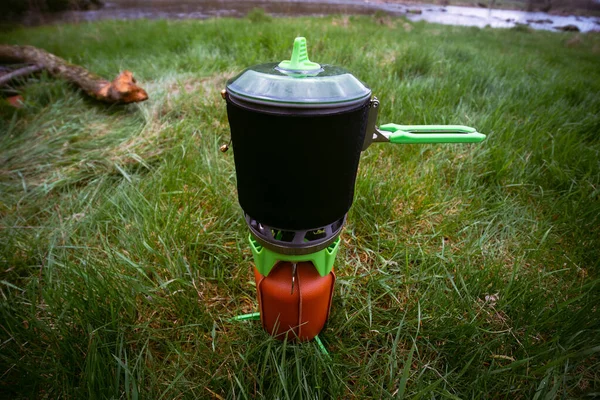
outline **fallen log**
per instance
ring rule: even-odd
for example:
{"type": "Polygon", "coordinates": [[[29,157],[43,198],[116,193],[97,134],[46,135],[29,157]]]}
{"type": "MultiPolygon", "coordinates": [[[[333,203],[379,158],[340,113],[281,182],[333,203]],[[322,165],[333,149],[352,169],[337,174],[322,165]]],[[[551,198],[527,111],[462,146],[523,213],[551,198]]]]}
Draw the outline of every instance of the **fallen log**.
{"type": "Polygon", "coordinates": [[[130,103],[143,101],[149,98],[146,91],[137,85],[135,79],[130,71],[125,70],[111,82],[91,72],[80,66],[72,64],[44,50],[31,46],[20,46],[0,45],[0,63],[28,63],[47,71],[53,76],[68,80],[76,85],[89,95],[101,101],[109,103],[130,103]]]}

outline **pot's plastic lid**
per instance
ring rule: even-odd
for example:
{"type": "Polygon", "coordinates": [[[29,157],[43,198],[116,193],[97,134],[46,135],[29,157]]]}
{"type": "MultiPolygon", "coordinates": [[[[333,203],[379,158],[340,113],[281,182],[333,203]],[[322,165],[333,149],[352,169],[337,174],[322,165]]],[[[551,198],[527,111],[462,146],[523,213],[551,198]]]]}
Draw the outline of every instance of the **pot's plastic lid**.
{"type": "Polygon", "coordinates": [[[232,96],[248,102],[286,107],[336,107],[364,101],[371,96],[371,90],[345,69],[328,65],[320,65],[309,60],[306,47],[306,39],[298,36],[295,40],[291,60],[287,60],[280,63],[272,63],[257,65],[247,69],[237,76],[228,81],[227,88],[228,93],[232,96]]]}

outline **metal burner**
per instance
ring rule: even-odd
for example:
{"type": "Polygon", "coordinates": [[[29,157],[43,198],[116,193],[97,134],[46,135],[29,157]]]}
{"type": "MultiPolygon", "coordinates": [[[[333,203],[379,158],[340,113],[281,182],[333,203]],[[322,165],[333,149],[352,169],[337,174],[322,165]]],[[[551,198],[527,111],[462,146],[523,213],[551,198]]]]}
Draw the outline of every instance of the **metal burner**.
{"type": "Polygon", "coordinates": [[[287,230],[268,226],[256,220],[247,214],[245,214],[245,219],[253,235],[260,244],[265,247],[280,254],[293,255],[303,255],[317,252],[327,247],[333,243],[339,235],[346,220],[346,216],[331,224],[316,229],[304,230],[287,230]]]}

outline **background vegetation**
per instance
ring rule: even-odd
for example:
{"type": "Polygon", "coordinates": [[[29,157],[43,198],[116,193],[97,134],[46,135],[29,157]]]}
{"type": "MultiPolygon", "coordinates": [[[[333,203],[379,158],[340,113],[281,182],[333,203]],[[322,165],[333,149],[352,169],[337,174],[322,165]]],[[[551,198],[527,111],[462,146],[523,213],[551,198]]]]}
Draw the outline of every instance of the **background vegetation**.
{"type": "Polygon", "coordinates": [[[0,391],[12,398],[317,398],[337,397],[518,398],[593,397],[600,393],[600,299],[598,267],[600,258],[600,39],[597,35],[449,27],[388,18],[350,17],[274,19],[255,17],[243,20],[105,22],[18,30],[0,35],[0,42],[37,45],[108,77],[130,68],[151,97],[140,105],[108,107],[89,100],[66,83],[41,76],[23,86],[24,106],[19,110],[0,104],[0,391]],[[380,122],[459,124],[474,126],[489,136],[482,145],[372,146],[362,157],[355,198],[335,267],[338,277],[331,318],[321,336],[333,359],[324,358],[314,343],[298,345],[274,341],[254,322],[231,323],[228,318],[257,309],[246,230],[236,196],[233,153],[221,154],[217,148],[229,138],[226,110],[219,94],[227,79],[249,65],[288,58],[295,34],[307,35],[311,60],[345,66],[370,85],[382,102],[380,122]]]}

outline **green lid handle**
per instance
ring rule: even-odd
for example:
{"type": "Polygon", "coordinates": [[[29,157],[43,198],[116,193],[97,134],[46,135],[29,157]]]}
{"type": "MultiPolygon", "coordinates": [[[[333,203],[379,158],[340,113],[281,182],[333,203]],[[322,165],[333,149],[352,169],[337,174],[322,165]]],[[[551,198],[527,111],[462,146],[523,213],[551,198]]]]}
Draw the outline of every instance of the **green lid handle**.
{"type": "Polygon", "coordinates": [[[391,143],[402,144],[416,144],[439,143],[475,143],[483,141],[487,136],[478,132],[473,128],[465,126],[453,125],[399,125],[391,123],[382,125],[378,128],[382,131],[392,132],[387,137],[391,143]]]}
{"type": "Polygon", "coordinates": [[[321,69],[321,66],[317,63],[311,62],[308,57],[307,46],[305,37],[297,37],[294,41],[293,51],[292,53],[291,60],[286,60],[279,63],[278,67],[283,70],[287,71],[296,72],[300,72],[315,71],[321,69]]]}

